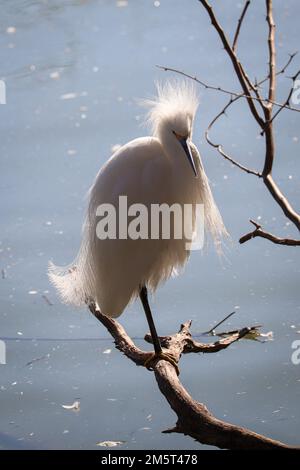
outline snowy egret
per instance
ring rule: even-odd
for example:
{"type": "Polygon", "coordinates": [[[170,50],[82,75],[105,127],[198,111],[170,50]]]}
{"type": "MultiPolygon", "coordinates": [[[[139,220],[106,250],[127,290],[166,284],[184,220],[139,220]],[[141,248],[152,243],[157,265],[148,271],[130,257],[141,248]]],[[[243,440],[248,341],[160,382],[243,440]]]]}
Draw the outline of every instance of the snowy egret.
{"type": "MultiPolygon", "coordinates": [[[[160,230],[158,237],[141,236],[132,238],[120,236],[120,220],[123,216],[118,205],[120,196],[126,196],[128,205],[134,208],[136,204],[142,204],[149,209],[151,205],[166,205],[203,204],[205,232],[210,233],[215,243],[219,244],[226,231],[218,209],[214,201],[198,150],[191,140],[193,123],[198,104],[197,94],[194,87],[186,81],[180,82],[167,82],[163,85],[157,85],[157,96],[153,99],[142,102],[148,107],[147,119],[152,129],[152,136],[135,139],[118,149],[100,170],[88,194],[88,208],[83,230],[82,243],[76,259],[70,266],[63,269],[50,264],[49,277],[58,290],[64,302],[79,305],[95,303],[102,313],[113,318],[118,317],[132,299],[140,297],[146,316],[150,330],[154,347],[153,360],[164,359],[174,362],[168,355],[164,354],[157,333],[148,300],[148,289],[153,292],[161,282],[166,280],[184,266],[189,256],[189,250],[186,246],[186,237],[163,237],[160,230]],[[98,237],[99,206],[107,208],[107,204],[120,211],[117,223],[119,236],[98,237]]],[[[197,222],[193,214],[191,230],[195,232],[197,222]]],[[[172,234],[176,227],[173,221],[172,234]]],[[[146,366],[151,366],[148,360],[146,366]]]]}

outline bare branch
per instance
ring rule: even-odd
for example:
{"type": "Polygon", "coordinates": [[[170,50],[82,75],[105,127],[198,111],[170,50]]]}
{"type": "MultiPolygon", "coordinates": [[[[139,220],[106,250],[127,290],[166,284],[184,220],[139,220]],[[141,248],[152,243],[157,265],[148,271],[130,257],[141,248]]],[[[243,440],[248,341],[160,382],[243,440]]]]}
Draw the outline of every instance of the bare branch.
{"type": "Polygon", "coordinates": [[[300,74],[300,69],[293,77],[289,77],[291,78],[293,82],[292,86],[290,90],[287,98],[283,104],[282,107],[280,107],[267,124],[265,128],[261,131],[261,135],[263,135],[265,131],[267,126],[273,122],[282,110],[287,108],[289,106],[290,102],[290,100],[294,91],[294,88],[295,82],[300,74]]]}
{"type": "Polygon", "coordinates": [[[266,175],[268,176],[263,177],[263,181],[274,199],[282,209],[287,218],[289,218],[300,231],[300,215],[293,208],[287,199],[283,194],[275,182],[271,174],[266,175]]]}
{"type": "Polygon", "coordinates": [[[242,11],[240,18],[239,18],[237,27],[234,38],[232,46],[232,50],[235,52],[239,35],[241,27],[243,21],[248,8],[250,4],[250,0],[247,0],[242,11]]]}
{"type": "MultiPolygon", "coordinates": [[[[278,76],[285,73],[287,69],[292,62],[295,57],[298,53],[298,51],[295,52],[289,55],[289,58],[285,65],[278,71],[276,72],[276,76],[278,76]]],[[[256,83],[257,88],[258,87],[262,85],[264,83],[269,80],[269,75],[268,75],[263,79],[262,79],[256,83]]]]}
{"type": "MultiPolygon", "coordinates": [[[[269,31],[268,39],[269,55],[269,93],[268,97],[270,102],[275,101],[276,74],[276,61],[275,38],[275,25],[273,15],[273,0],[266,0],[267,15],[266,19],[268,23],[269,31]]],[[[272,108],[272,105],[269,107],[272,108]]]]}
{"type": "Polygon", "coordinates": [[[205,136],[207,141],[212,147],[216,148],[221,155],[227,160],[231,162],[231,163],[247,173],[250,174],[260,177],[262,176],[260,173],[245,166],[236,161],[224,151],[223,147],[221,144],[215,143],[211,140],[209,136],[209,132],[213,126],[216,122],[221,116],[226,114],[226,110],[236,101],[241,97],[239,96],[237,97],[231,98],[230,100],[220,112],[211,122],[208,127],[205,133],[205,136]]]}
{"type": "Polygon", "coordinates": [[[193,76],[181,70],[174,68],[165,66],[157,65],[156,66],[156,67],[163,70],[167,72],[168,71],[176,73],[192,80],[204,87],[206,89],[222,92],[222,93],[238,97],[251,98],[256,99],[250,96],[249,94],[248,96],[243,93],[238,93],[221,87],[208,84],[205,82],[201,80],[196,76],[193,76]]]}
{"type": "MultiPolygon", "coordinates": [[[[176,426],[163,432],[171,432],[182,433],[190,436],[201,443],[228,449],[291,449],[291,447],[279,441],[273,440],[242,427],[233,425],[215,418],[205,405],[194,400],[180,382],[175,369],[169,362],[159,358],[153,365],[155,377],[160,390],[177,416],[176,426]]],[[[245,328],[230,336],[215,343],[208,345],[194,342],[191,337],[190,328],[191,322],[184,323],[177,334],[163,338],[164,349],[179,361],[181,354],[192,352],[215,352],[227,347],[249,333],[249,329],[245,328]]],[[[121,325],[113,319],[108,318],[91,305],[90,309],[93,314],[108,330],[114,338],[117,348],[136,364],[140,365],[149,353],[142,351],[136,347],[121,325]]]]}
{"type": "MultiPolygon", "coordinates": [[[[260,103],[260,104],[269,103],[269,101],[267,98],[265,99],[260,96],[259,97],[251,95],[252,94],[247,95],[243,93],[240,93],[217,86],[211,85],[201,80],[195,76],[189,74],[179,69],[174,68],[160,65],[156,65],[156,67],[164,71],[168,71],[173,72],[190,79],[194,81],[202,86],[206,89],[217,91],[228,95],[238,97],[236,98],[241,98],[253,100],[260,103]]],[[[288,106],[278,102],[274,101],[271,102],[274,106],[282,108],[283,107],[291,111],[300,112],[300,109],[289,105],[288,106]]],[[[256,86],[251,84],[251,85],[256,93],[258,84],[256,86]]],[[[268,79],[265,79],[258,83],[262,83],[268,79]]]]}
{"type": "Polygon", "coordinates": [[[255,226],[255,230],[252,231],[240,238],[239,243],[242,244],[256,237],[259,237],[267,239],[272,242],[276,244],[290,246],[300,246],[300,240],[285,238],[281,238],[263,230],[261,226],[261,225],[250,219],[250,222],[255,226]]]}
{"type": "MultiPolygon", "coordinates": [[[[265,0],[266,6],[266,19],[268,26],[269,73],[267,77],[253,86],[236,56],[234,50],[229,44],[225,34],[215,16],[213,9],[206,0],[199,0],[206,10],[209,15],[213,26],[218,33],[223,45],[233,64],[234,69],[243,89],[242,96],[246,98],[253,116],[260,126],[262,130],[261,135],[265,134],[265,158],[263,171],[260,173],[250,169],[243,165],[237,162],[230,156],[226,154],[221,144],[217,144],[211,141],[209,137],[209,131],[215,123],[240,96],[232,92],[230,101],[214,119],[210,124],[206,132],[206,139],[208,143],[218,150],[222,156],[243,171],[263,178],[264,183],[272,196],[281,208],[286,216],[293,222],[296,227],[300,230],[300,216],[293,208],[272,178],[272,172],[275,154],[275,145],[273,121],[283,109],[293,109],[290,105],[290,99],[292,95],[292,90],[290,90],[286,101],[280,105],[278,111],[273,115],[273,106],[278,106],[278,104],[275,100],[276,82],[276,76],[285,72],[295,57],[296,53],[290,55],[288,60],[282,69],[276,72],[275,26],[273,15],[273,4],[272,0],[265,0]],[[269,79],[268,99],[263,99],[258,92],[259,86],[269,79]],[[263,108],[264,116],[264,120],[258,115],[256,107],[252,108],[251,103],[254,105],[254,101],[258,101],[263,108]],[[254,92],[256,96],[253,96],[251,92],[254,92]]],[[[291,245],[298,245],[297,240],[288,241],[285,239],[280,239],[258,228],[257,230],[241,238],[242,243],[254,237],[259,236],[266,238],[276,243],[291,245]]],[[[294,83],[300,73],[300,71],[292,77],[294,83]]],[[[241,22],[245,15],[241,15],[241,22]]],[[[240,33],[236,33],[237,38],[240,33]]],[[[224,91],[220,87],[219,90],[224,91]]],[[[299,113],[300,109],[296,109],[299,113]]]]}
{"type": "MultiPolygon", "coordinates": [[[[297,227],[300,231],[300,216],[293,208],[287,199],[280,190],[270,174],[264,177],[264,182],[273,197],[280,206],[285,214],[297,227]]],[[[217,149],[220,154],[227,160],[242,170],[249,174],[252,174],[258,177],[263,177],[262,173],[255,170],[250,169],[234,160],[234,159],[225,152],[221,144],[217,144],[212,142],[209,136],[209,132],[213,126],[220,117],[225,114],[227,109],[239,98],[237,97],[231,99],[221,111],[211,122],[206,130],[205,135],[207,142],[212,146],[217,149]]]]}
{"type": "Polygon", "coordinates": [[[118,349],[136,364],[136,365],[141,366],[151,357],[152,353],[147,352],[143,351],[138,348],[127,334],[123,327],[119,323],[112,319],[102,314],[96,307],[93,303],[89,303],[89,309],[96,319],[100,321],[105,327],[114,339],[115,344],[117,349],[118,349]]]}
{"type": "MultiPolygon", "coordinates": [[[[266,0],[266,4],[267,14],[266,18],[268,25],[269,29],[268,38],[269,60],[269,86],[268,99],[274,101],[275,97],[276,76],[275,67],[275,26],[273,17],[272,4],[272,0],[266,0]]],[[[272,171],[275,152],[275,145],[272,121],[272,115],[273,105],[270,101],[266,107],[265,105],[265,123],[262,129],[265,133],[265,139],[266,147],[265,160],[264,167],[262,172],[264,176],[270,175],[272,171]]]]}
{"type": "Polygon", "coordinates": [[[250,89],[253,88],[254,90],[254,86],[249,86],[250,82],[246,74],[244,69],[230,45],[228,40],[222,28],[217,20],[213,10],[210,4],[205,0],[199,0],[206,10],[211,20],[212,24],[218,33],[221,40],[226,51],[230,58],[238,79],[240,83],[247,100],[250,110],[253,116],[261,128],[263,128],[264,121],[259,114],[254,103],[253,99],[251,99],[251,94],[250,89]]]}
{"type": "Polygon", "coordinates": [[[213,353],[218,352],[228,347],[235,342],[241,339],[247,335],[257,327],[245,327],[232,334],[217,341],[212,343],[204,343],[198,342],[192,339],[191,337],[182,353],[213,353]]]}

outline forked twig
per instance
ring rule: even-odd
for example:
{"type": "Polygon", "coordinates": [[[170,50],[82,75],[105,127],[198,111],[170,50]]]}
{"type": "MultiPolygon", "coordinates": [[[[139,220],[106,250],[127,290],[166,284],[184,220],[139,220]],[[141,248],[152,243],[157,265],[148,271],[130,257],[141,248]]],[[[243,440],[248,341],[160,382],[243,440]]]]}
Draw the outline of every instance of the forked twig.
{"type": "Polygon", "coordinates": [[[300,246],[300,240],[295,239],[278,237],[262,229],[261,225],[251,219],[250,218],[250,222],[255,226],[254,230],[246,234],[240,238],[239,243],[242,244],[254,238],[259,237],[266,239],[276,244],[290,246],[300,246]]]}

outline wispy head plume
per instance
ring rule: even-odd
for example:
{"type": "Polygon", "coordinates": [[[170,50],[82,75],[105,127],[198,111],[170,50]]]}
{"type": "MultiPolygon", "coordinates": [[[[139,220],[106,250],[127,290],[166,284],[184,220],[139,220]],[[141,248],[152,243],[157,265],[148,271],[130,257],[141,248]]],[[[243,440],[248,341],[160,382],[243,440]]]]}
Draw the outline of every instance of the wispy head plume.
{"type": "Polygon", "coordinates": [[[199,97],[195,86],[191,81],[185,80],[173,80],[162,83],[160,82],[155,82],[157,93],[157,95],[151,99],[145,99],[140,101],[140,104],[148,109],[146,116],[146,122],[151,128],[153,135],[157,135],[158,128],[162,121],[175,117],[178,113],[187,115],[192,122],[194,118],[199,104],[199,97]]]}

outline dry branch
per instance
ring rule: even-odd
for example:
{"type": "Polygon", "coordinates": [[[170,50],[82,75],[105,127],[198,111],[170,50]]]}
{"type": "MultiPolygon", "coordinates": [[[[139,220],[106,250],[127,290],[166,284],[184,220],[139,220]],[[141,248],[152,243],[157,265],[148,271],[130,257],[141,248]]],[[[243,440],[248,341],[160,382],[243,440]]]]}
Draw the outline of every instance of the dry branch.
{"type": "MultiPolygon", "coordinates": [[[[153,363],[153,368],[158,387],[177,416],[176,426],[163,432],[167,433],[176,432],[190,436],[200,443],[219,447],[225,449],[290,449],[293,448],[281,442],[271,439],[242,427],[233,425],[218,419],[207,409],[205,405],[194,400],[181,383],[173,366],[162,358],[153,363]]],[[[233,343],[250,333],[251,328],[244,328],[214,343],[208,344],[196,342],[192,339],[190,331],[191,322],[184,323],[177,334],[160,338],[164,351],[171,354],[178,363],[182,354],[203,352],[208,353],[216,352],[226,348],[233,343]]],[[[116,346],[120,351],[137,365],[141,366],[153,354],[137,348],[122,326],[116,321],[103,315],[94,305],[89,305],[90,311],[107,329],[114,339],[116,346]]],[[[145,338],[149,341],[149,335],[145,338]]]]}
{"type": "MultiPolygon", "coordinates": [[[[262,131],[265,135],[265,148],[266,146],[264,167],[262,173],[253,171],[238,163],[223,151],[222,146],[214,144],[208,139],[208,132],[206,132],[206,137],[209,143],[218,149],[223,156],[241,169],[247,172],[263,178],[265,184],[273,198],[281,208],[286,215],[300,231],[300,215],[293,208],[287,199],[283,194],[275,182],[272,176],[272,172],[275,155],[275,145],[273,121],[274,119],[284,107],[288,106],[291,94],[290,92],[286,101],[275,115],[272,117],[273,105],[275,101],[276,79],[276,74],[275,25],[273,15],[273,9],[272,0],[266,0],[266,19],[268,26],[269,73],[267,79],[269,80],[268,103],[263,100],[259,100],[264,110],[263,126],[252,107],[250,107],[253,116],[262,128],[262,131]]],[[[238,60],[232,47],[231,48],[226,40],[226,36],[216,18],[212,8],[206,0],[199,0],[209,14],[213,26],[219,35],[226,51],[232,62],[237,76],[242,86],[244,93],[250,94],[251,90],[245,81],[244,69],[238,60]]],[[[281,239],[265,232],[260,228],[253,232],[251,237],[249,234],[241,238],[242,243],[257,236],[260,236],[273,242],[288,245],[292,244],[285,239],[281,239]]],[[[286,69],[294,58],[295,54],[290,56],[289,60],[286,65],[279,73],[286,69]]],[[[293,85],[298,75],[298,73],[293,77],[293,85]]],[[[210,125],[209,130],[216,120],[215,118],[210,125]]],[[[294,239],[294,245],[299,244],[294,239]]],[[[219,118],[222,112],[216,117],[219,118]]]]}
{"type": "Polygon", "coordinates": [[[240,18],[239,17],[237,28],[235,33],[233,42],[232,47],[233,52],[235,52],[239,35],[242,24],[248,8],[250,4],[250,0],[247,0],[242,11],[240,18]]]}
{"type": "Polygon", "coordinates": [[[249,168],[233,159],[229,154],[225,152],[222,145],[218,143],[212,141],[209,135],[210,130],[221,116],[226,114],[226,112],[230,106],[240,98],[240,96],[235,97],[231,97],[231,99],[211,122],[205,132],[205,136],[207,141],[212,147],[216,148],[221,155],[227,160],[229,161],[235,166],[249,174],[251,174],[259,177],[263,176],[257,171],[249,168]]]}
{"type": "MultiPolygon", "coordinates": [[[[253,84],[236,54],[240,30],[250,3],[250,0],[246,0],[240,16],[232,45],[231,46],[224,31],[216,16],[213,8],[207,0],[198,0],[202,5],[208,14],[212,25],[219,37],[225,50],[231,61],[233,68],[242,88],[242,92],[236,92],[217,86],[210,85],[196,77],[177,69],[164,66],[158,66],[163,70],[177,73],[193,80],[205,88],[230,95],[230,100],[210,123],[205,133],[206,141],[217,150],[221,156],[244,172],[261,178],[272,197],[282,210],[284,214],[295,226],[300,232],[300,215],[284,195],[273,178],[272,173],[275,156],[275,140],[273,123],[283,109],[300,112],[300,108],[294,108],[290,104],[295,82],[299,75],[299,71],[291,78],[293,82],[286,99],[282,104],[275,101],[276,87],[276,76],[285,73],[295,57],[297,53],[290,54],[287,62],[280,70],[276,71],[275,24],[273,14],[273,0],[265,0],[266,10],[266,19],[268,27],[268,51],[269,55],[267,76],[253,84]],[[225,151],[222,144],[214,142],[210,137],[210,132],[220,117],[224,115],[230,106],[241,98],[246,99],[251,113],[259,126],[261,135],[265,137],[265,152],[264,163],[262,171],[254,170],[240,163],[225,151]],[[260,86],[268,81],[268,98],[263,98],[260,93],[260,86]],[[273,115],[273,106],[279,107],[273,115]],[[262,115],[258,112],[258,105],[262,111],[262,115]]],[[[277,244],[292,246],[300,245],[297,240],[281,238],[267,232],[260,228],[247,234],[240,239],[240,244],[256,237],[261,237],[277,244]]]]}
{"type": "MultiPolygon", "coordinates": [[[[261,173],[250,169],[236,162],[233,158],[226,154],[220,144],[214,144],[209,138],[208,132],[216,121],[235,100],[231,99],[227,106],[219,113],[209,126],[206,132],[206,138],[209,144],[215,147],[221,155],[242,170],[262,178],[266,186],[273,198],[281,208],[287,218],[291,220],[296,227],[300,230],[300,214],[297,213],[277,185],[272,176],[272,172],[275,155],[275,143],[273,121],[284,108],[288,108],[292,94],[291,89],[286,100],[273,116],[273,107],[275,102],[276,82],[276,76],[282,72],[283,74],[294,58],[295,54],[290,55],[288,62],[280,71],[276,72],[275,24],[273,14],[273,5],[272,0],[266,0],[266,19],[268,27],[269,72],[267,77],[261,81],[253,88],[251,83],[245,74],[244,69],[236,56],[235,51],[239,34],[239,28],[243,20],[248,7],[248,2],[246,2],[240,18],[238,28],[235,35],[235,39],[232,47],[230,47],[225,34],[215,16],[213,9],[206,0],[199,0],[206,10],[209,15],[213,26],[216,30],[232,63],[237,76],[241,84],[244,94],[250,94],[253,90],[263,109],[264,115],[263,124],[258,117],[256,112],[256,107],[249,104],[254,101],[248,98],[248,103],[253,116],[256,120],[262,129],[261,134],[265,136],[265,156],[264,167],[261,173]],[[267,102],[261,98],[257,91],[259,86],[267,80],[269,81],[268,98],[267,102]]],[[[298,240],[293,240],[277,237],[267,232],[263,231],[261,227],[257,227],[254,231],[244,236],[240,240],[240,244],[255,237],[262,237],[274,243],[293,246],[298,245],[298,240]]],[[[292,78],[294,86],[295,81],[300,73],[300,70],[292,78]]]]}
{"type": "MultiPolygon", "coordinates": [[[[282,106],[283,107],[280,107],[272,117],[268,123],[267,121],[267,126],[273,122],[283,109],[285,109],[289,106],[292,95],[294,91],[294,85],[296,81],[300,74],[300,69],[293,77],[289,77],[292,79],[292,83],[293,82],[288,95],[285,101],[282,106]]],[[[261,135],[263,135],[265,131],[265,129],[264,129],[261,131],[261,135]]]]}
{"type": "MultiPolygon", "coordinates": [[[[182,70],[167,66],[156,65],[156,67],[166,72],[173,72],[194,81],[205,88],[205,89],[220,92],[227,95],[234,96],[238,98],[250,99],[260,103],[264,103],[268,104],[269,102],[268,98],[259,97],[259,98],[250,94],[249,95],[242,92],[238,92],[224,88],[223,87],[209,84],[200,79],[196,76],[188,73],[182,70]]],[[[275,101],[271,101],[272,104],[277,107],[282,108],[300,113],[300,109],[289,105],[275,101]]],[[[264,78],[259,82],[255,85],[252,84],[253,90],[257,90],[260,84],[264,83],[268,79],[264,78]]],[[[278,75],[281,71],[277,73],[278,75]]]]}
{"type": "Polygon", "coordinates": [[[268,240],[276,244],[290,246],[300,246],[300,240],[293,239],[289,238],[284,238],[278,237],[262,229],[261,225],[250,219],[250,221],[255,227],[255,229],[240,238],[239,243],[242,244],[256,237],[260,237],[268,240]]]}
{"type": "MultiPolygon", "coordinates": [[[[298,52],[293,52],[295,53],[289,54],[289,58],[288,60],[282,68],[276,72],[276,76],[283,75],[291,64],[298,52]]],[[[259,87],[264,83],[269,80],[269,75],[267,75],[267,76],[256,83],[256,86],[259,87]]]]}

